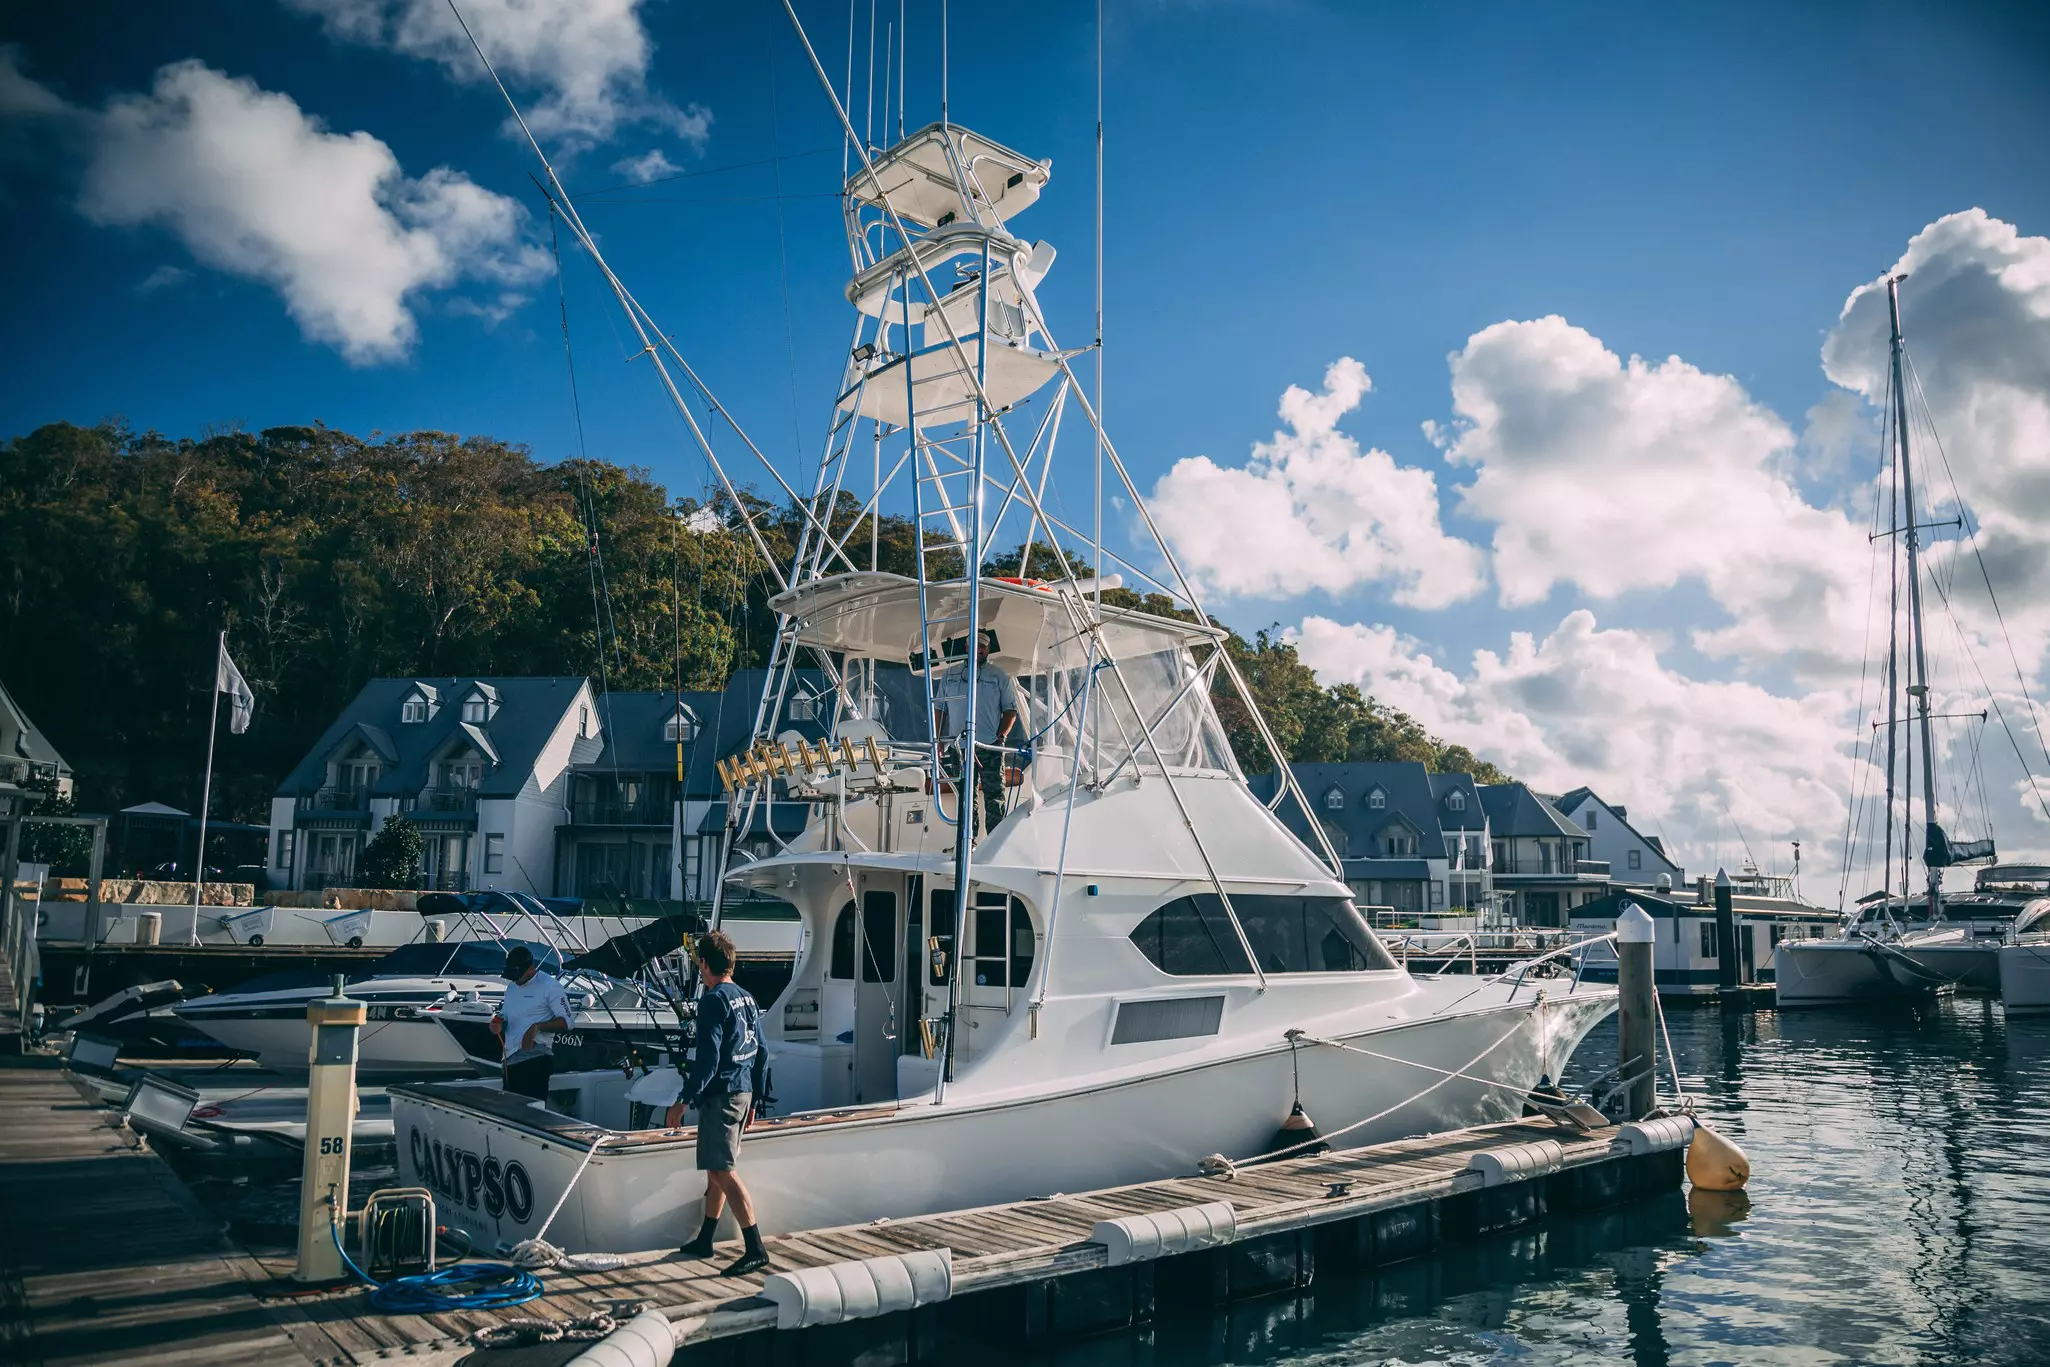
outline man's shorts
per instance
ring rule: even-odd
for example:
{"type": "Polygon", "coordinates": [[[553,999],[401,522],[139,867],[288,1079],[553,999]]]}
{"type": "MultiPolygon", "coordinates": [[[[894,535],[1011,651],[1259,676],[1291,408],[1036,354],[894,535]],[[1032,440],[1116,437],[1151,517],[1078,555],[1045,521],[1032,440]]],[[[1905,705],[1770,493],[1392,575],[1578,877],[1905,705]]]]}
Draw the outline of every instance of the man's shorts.
{"type": "Polygon", "coordinates": [[[751,1110],[752,1098],[750,1092],[725,1092],[706,1095],[700,1109],[697,1131],[696,1166],[699,1171],[729,1171],[736,1166],[744,1124],[751,1110]]]}

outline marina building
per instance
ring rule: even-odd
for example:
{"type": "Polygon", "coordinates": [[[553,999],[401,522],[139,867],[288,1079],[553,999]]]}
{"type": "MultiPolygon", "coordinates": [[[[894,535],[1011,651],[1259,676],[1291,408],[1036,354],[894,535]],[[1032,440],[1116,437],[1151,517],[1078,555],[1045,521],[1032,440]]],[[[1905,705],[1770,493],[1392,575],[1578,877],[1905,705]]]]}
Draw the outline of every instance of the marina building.
{"type": "MultiPolygon", "coordinates": [[[[357,884],[364,849],[390,815],[403,815],[420,827],[425,841],[417,885],[434,891],[494,887],[546,896],[706,899],[712,896],[726,811],[715,762],[744,746],[752,735],[766,672],[744,669],[717,692],[674,692],[600,692],[586,677],[377,679],[366,684],[280,785],[271,805],[268,859],[271,887],[310,890],[357,884]],[[678,887],[675,852],[680,817],[684,882],[678,887]],[[683,783],[677,781],[679,743],[683,750],[683,783]]],[[[816,740],[823,719],[813,693],[801,685],[782,703],[780,726],[816,740]]],[[[758,818],[742,846],[767,847],[772,829],[801,830],[807,810],[801,804],[779,803],[758,818]]]]}
{"type": "Polygon", "coordinates": [[[1604,801],[1587,787],[1579,787],[1550,800],[1554,808],[1585,833],[1590,858],[1608,864],[1611,882],[1617,886],[1656,888],[1663,874],[1669,887],[1681,887],[1687,882],[1684,869],[1668,854],[1661,837],[1640,833],[1629,821],[1626,807],[1604,801]]]}
{"type": "Polygon", "coordinates": [[[32,781],[48,782],[60,798],[72,795],[73,777],[71,767],[0,683],[0,812],[13,810],[17,799],[32,781]]]}
{"type": "Polygon", "coordinates": [[[1546,927],[1565,927],[1573,909],[1605,894],[1611,881],[1609,865],[1592,857],[1588,832],[1523,783],[1480,786],[1479,796],[1488,821],[1493,886],[1500,895],[1503,919],[1517,924],[1546,927]]]}
{"type": "MultiPolygon", "coordinates": [[[[1433,774],[1418,762],[1299,763],[1291,767],[1343,868],[1345,880],[1361,906],[1392,909],[1399,917],[1479,915],[1492,895],[1487,818],[1478,788],[1469,774],[1433,774]]],[[[1298,836],[1315,846],[1315,838],[1295,803],[1284,803],[1280,815],[1298,836]]],[[[1271,801],[1277,780],[1272,772],[1249,780],[1255,795],[1271,801]]]]}

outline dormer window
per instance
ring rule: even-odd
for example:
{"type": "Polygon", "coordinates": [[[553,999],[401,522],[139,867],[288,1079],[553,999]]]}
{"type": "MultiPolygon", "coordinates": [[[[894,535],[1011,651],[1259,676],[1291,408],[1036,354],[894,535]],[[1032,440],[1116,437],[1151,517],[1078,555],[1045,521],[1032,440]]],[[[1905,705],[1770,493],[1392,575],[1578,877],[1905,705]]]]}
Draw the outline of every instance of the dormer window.
{"type": "Polygon", "coordinates": [[[696,727],[693,720],[688,713],[679,711],[666,721],[664,727],[664,740],[671,743],[689,743],[695,739],[696,727]]]}
{"type": "Polygon", "coordinates": [[[488,721],[488,703],[480,696],[473,696],[465,700],[462,707],[462,720],[466,723],[481,725],[488,721]]]}
{"type": "Polygon", "coordinates": [[[791,721],[812,721],[815,717],[815,700],[808,696],[796,696],[789,701],[788,716],[791,721]]]}
{"type": "Polygon", "coordinates": [[[1386,796],[1384,791],[1377,787],[1367,793],[1367,804],[1370,809],[1379,810],[1386,808],[1386,796]]]}
{"type": "Polygon", "coordinates": [[[1466,805],[1466,799],[1462,792],[1454,790],[1447,799],[1447,808],[1454,812],[1464,812],[1466,805]]]}
{"type": "Polygon", "coordinates": [[[403,701],[401,718],[402,723],[409,724],[423,723],[428,719],[426,699],[415,695],[403,701]]]}
{"type": "Polygon", "coordinates": [[[1324,798],[1324,804],[1328,810],[1335,811],[1343,810],[1345,804],[1343,791],[1335,786],[1326,791],[1324,798]]]}

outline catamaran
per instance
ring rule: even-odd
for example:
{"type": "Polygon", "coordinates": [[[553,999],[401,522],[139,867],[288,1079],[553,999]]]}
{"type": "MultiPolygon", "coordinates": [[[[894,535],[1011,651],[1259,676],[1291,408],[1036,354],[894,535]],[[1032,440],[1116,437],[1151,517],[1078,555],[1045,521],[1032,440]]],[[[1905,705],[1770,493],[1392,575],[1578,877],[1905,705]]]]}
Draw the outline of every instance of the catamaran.
{"type": "MultiPolygon", "coordinates": [[[[1962,813],[1938,803],[1939,759],[1933,724],[1939,719],[1986,723],[1986,710],[1933,712],[1929,645],[1923,614],[1924,550],[1912,459],[1908,376],[1899,297],[1900,275],[1886,280],[1890,330],[1891,368],[1887,427],[1891,438],[1887,536],[1896,548],[1889,567],[1890,624],[1883,683],[1887,700],[1886,720],[1873,726],[1873,752],[1884,746],[1884,799],[1879,814],[1881,887],[1849,909],[1843,932],[1831,938],[1782,941],[1775,954],[1776,1002],[1782,1007],[1924,1000],[1958,988],[2001,990],[2001,946],[2050,923],[2050,902],[2036,888],[1999,877],[1999,867],[1985,868],[1971,891],[1946,895],[1943,878],[1950,868],[1995,864],[1994,838],[1960,839],[1945,828],[1962,813]],[[1918,825],[1925,882],[1920,893],[1910,892],[1909,864],[1918,825]],[[1899,744],[1901,729],[1912,727],[1909,744],[1899,744]],[[1907,698],[1912,716],[1899,706],[1907,698]]],[[[1855,818],[1847,824],[1845,866],[1851,869],[1860,832],[1855,818]]],[[[1866,838],[1865,859],[1875,852],[1866,838]]]]}
{"type": "MultiPolygon", "coordinates": [[[[1205,1157],[1255,1158],[1299,1104],[1339,1147],[1513,1117],[1615,1004],[1615,989],[1554,979],[1412,977],[1393,961],[1351,900],[1328,842],[1310,849],[1275,814],[1285,800],[1309,806],[1283,762],[1272,804],[1254,796],[1220,722],[1215,691],[1280,755],[1229,652],[1157,531],[1066,351],[1054,341],[1038,295],[1056,251],[1013,230],[1050,182],[1051,166],[944,118],[873,152],[833,98],[857,162],[843,188],[854,330],[794,559],[788,565],[760,719],[774,718],[801,665],[832,681],[815,714],[832,720],[826,741],[769,730],[723,761],[732,833],[779,829],[766,808],[802,804],[803,833],[753,857],[729,837],[725,885],[769,892],[797,908],[804,926],[791,982],[763,1013],[774,1106],[747,1134],[744,1170],[767,1232],[847,1224],[1191,1173],[1205,1157]],[[907,504],[919,539],[903,563],[886,562],[872,515],[907,504]],[[1138,514],[1142,547],[1122,554],[1104,541],[1099,513],[1110,496],[1138,514]],[[1002,576],[984,568],[1012,543],[1022,548],[1002,576]],[[1118,592],[1127,573],[1159,598],[1118,592]]],[[[570,1251],[672,1248],[698,1227],[703,1193],[691,1127],[662,1128],[675,1072],[558,1074],[545,1104],[506,1095],[486,1079],[392,1088],[402,1177],[440,1191],[440,1213],[486,1248],[546,1235],[570,1251]]],[[[565,198],[557,209],[607,277],[660,366],[669,346],[600,257],[565,198]]]]}

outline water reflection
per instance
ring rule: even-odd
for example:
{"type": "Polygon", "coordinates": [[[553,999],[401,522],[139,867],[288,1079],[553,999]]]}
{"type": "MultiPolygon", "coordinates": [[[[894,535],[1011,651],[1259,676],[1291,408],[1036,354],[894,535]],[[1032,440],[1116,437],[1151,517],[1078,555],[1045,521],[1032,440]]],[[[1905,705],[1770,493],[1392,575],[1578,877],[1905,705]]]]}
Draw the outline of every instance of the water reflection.
{"type": "MultiPolygon", "coordinates": [[[[1022,1355],[1032,1364],[1194,1367],[1198,1364],[1539,1363],[1627,1362],[1652,1367],[1721,1363],[2050,1364],[2050,1164],[2050,1019],[2007,1021],[1996,1003],[1966,998],[1915,1011],[1882,1013],[1673,1011],[1668,1019],[1685,1086],[1708,1121],[1747,1150],[1755,1172],[1748,1192],[1672,1194],[1618,1210],[1551,1219],[1542,1229],[1363,1275],[1324,1268],[1310,1293],[1192,1315],[1166,1316],[1148,1330],[1022,1355]]],[[[1566,1075],[1571,1086],[1614,1065],[1613,1025],[1593,1035],[1566,1075]]]]}

